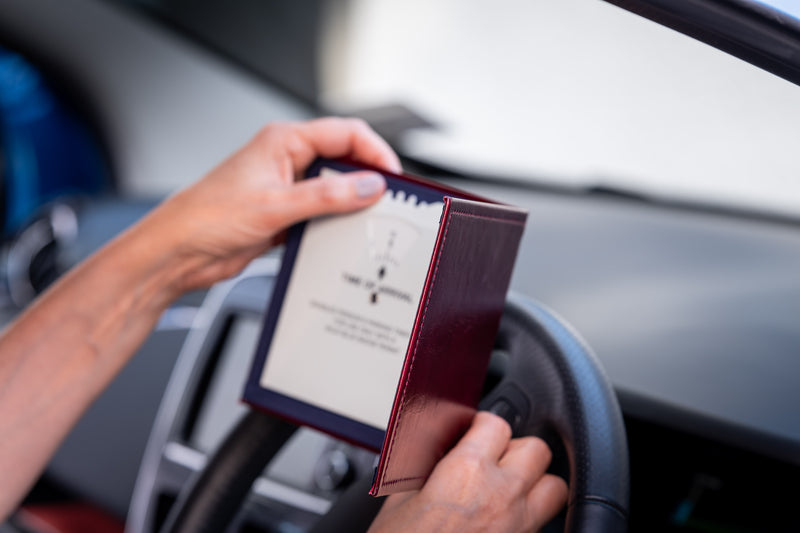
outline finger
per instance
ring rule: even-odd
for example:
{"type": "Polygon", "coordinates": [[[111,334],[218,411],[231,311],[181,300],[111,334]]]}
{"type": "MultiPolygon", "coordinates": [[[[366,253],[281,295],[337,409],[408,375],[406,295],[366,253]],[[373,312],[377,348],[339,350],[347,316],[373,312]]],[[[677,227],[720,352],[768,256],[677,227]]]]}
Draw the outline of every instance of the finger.
{"type": "Polygon", "coordinates": [[[279,192],[280,197],[271,205],[275,205],[276,225],[283,227],[310,218],[321,215],[348,212],[368,206],[378,200],[386,189],[385,179],[378,173],[367,171],[360,171],[323,178],[313,178],[292,184],[279,192]]]}
{"type": "Polygon", "coordinates": [[[550,521],[557,515],[567,502],[569,492],[566,482],[560,477],[550,474],[546,474],[536,484],[529,493],[527,499],[528,507],[532,521],[531,530],[537,531],[550,521]]]}
{"type": "Polygon", "coordinates": [[[477,451],[479,455],[484,457],[496,463],[507,449],[512,433],[509,424],[499,416],[485,411],[479,411],[475,416],[471,426],[453,450],[457,451],[466,450],[473,452],[477,451]]]}
{"type": "Polygon", "coordinates": [[[552,459],[552,454],[550,449],[544,441],[535,437],[524,437],[511,440],[505,453],[499,461],[500,467],[521,483],[519,489],[524,492],[530,490],[534,485],[545,473],[552,459]]]}
{"type": "Polygon", "coordinates": [[[306,168],[317,156],[332,157],[342,157],[347,156],[370,165],[396,173],[402,173],[402,167],[398,157],[385,140],[380,137],[364,120],[348,118],[328,117],[298,124],[297,131],[305,142],[305,149],[301,149],[292,154],[296,169],[306,168]]]}

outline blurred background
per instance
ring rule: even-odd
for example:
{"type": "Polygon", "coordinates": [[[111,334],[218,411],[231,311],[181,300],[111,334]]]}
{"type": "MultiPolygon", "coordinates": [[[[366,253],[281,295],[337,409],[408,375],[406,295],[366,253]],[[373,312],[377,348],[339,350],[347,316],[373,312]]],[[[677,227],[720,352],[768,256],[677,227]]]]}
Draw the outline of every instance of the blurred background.
{"type": "MultiPolygon", "coordinates": [[[[169,94],[171,87],[130,78],[145,55],[131,36],[109,35],[105,17],[119,18],[119,6],[195,38],[221,60],[206,61],[201,70],[220,70],[215,83],[227,86],[224,99],[206,102],[229,128],[222,132],[201,132],[192,140],[198,161],[195,176],[169,168],[153,169],[131,161],[132,175],[122,169],[118,183],[126,192],[162,195],[195,178],[244,140],[265,120],[303,117],[310,112],[363,115],[405,155],[443,169],[490,178],[524,180],[546,185],[602,190],[796,216],[800,207],[799,163],[794,148],[800,133],[800,93],[792,84],[700,43],[599,0],[504,0],[490,4],[450,0],[393,2],[386,0],[304,0],[290,3],[250,0],[203,2],[184,0],[89,0],[98,20],[85,20],[79,43],[60,22],[70,18],[69,7],[53,0],[40,2],[42,9],[59,13],[35,22],[41,30],[63,35],[65,47],[83,47],[90,56],[122,57],[116,84],[127,84],[131,102],[148,104],[155,127],[179,130],[169,118],[215,90],[206,86],[196,94],[169,94]],[[302,103],[291,111],[271,104],[262,117],[249,111],[263,96],[259,80],[288,91],[302,103]],[[244,68],[231,75],[231,63],[244,68]]],[[[142,116],[123,118],[142,137],[119,139],[127,148],[112,151],[131,154],[130,143],[148,143],[142,116]]],[[[174,68],[175,62],[155,49],[142,73],[174,68]]],[[[197,86],[210,82],[188,67],[177,75],[196,77],[197,86]]],[[[92,101],[104,117],[122,112],[92,101]]],[[[130,32],[147,31],[120,20],[113,31],[130,26],[130,32]]],[[[798,9],[794,2],[773,2],[787,11],[798,9]]],[[[182,151],[179,143],[163,150],[182,151]]]]}
{"type": "MultiPolygon", "coordinates": [[[[458,172],[583,188],[612,188],[629,193],[796,215],[800,209],[799,164],[794,147],[800,135],[800,93],[793,85],[708,46],[599,0],[505,0],[491,4],[450,0],[366,0],[304,1],[306,9],[252,0],[219,3],[174,0],[132,2],[321,107],[323,111],[368,117],[407,156],[458,172]]],[[[797,11],[796,3],[777,1],[778,8],[797,11]]]]}
{"type": "MultiPolygon", "coordinates": [[[[726,483],[713,514],[741,527],[738,512],[754,516],[754,531],[765,531],[764,518],[780,522],[793,508],[776,504],[771,487],[797,464],[800,427],[794,407],[800,400],[800,276],[800,167],[795,146],[800,135],[800,87],[601,0],[404,1],[372,0],[227,0],[0,0],[0,325],[10,320],[53,280],[176,189],[198,179],[271,120],[300,120],[331,113],[365,117],[404,156],[407,169],[531,210],[511,288],[540,300],[573,323],[595,350],[621,394],[639,478],[639,517],[667,523],[683,497],[710,470],[726,483]],[[742,449],[781,459],[767,471],[742,449]],[[688,438],[689,434],[716,440],[714,445],[688,438]]],[[[204,293],[178,301],[134,360],[80,422],[48,468],[48,476],[139,527],[164,511],[217,438],[190,439],[182,415],[173,417],[169,456],[141,462],[165,390],[196,406],[222,406],[220,413],[238,413],[237,390],[227,386],[224,400],[205,382],[168,391],[168,378],[190,328],[216,335],[201,311],[204,293]],[[163,480],[128,510],[141,464],[144,479],[163,480]]],[[[214,340],[195,370],[210,380],[216,361],[234,361],[244,370],[252,354],[240,344],[214,340]]],[[[329,504],[330,492],[299,483],[299,501],[266,495],[313,515],[329,504]]],[[[316,462],[311,452],[296,459],[290,470],[303,472],[316,462]]],[[[783,0],[778,7],[797,13],[798,2],[783,0]]]]}

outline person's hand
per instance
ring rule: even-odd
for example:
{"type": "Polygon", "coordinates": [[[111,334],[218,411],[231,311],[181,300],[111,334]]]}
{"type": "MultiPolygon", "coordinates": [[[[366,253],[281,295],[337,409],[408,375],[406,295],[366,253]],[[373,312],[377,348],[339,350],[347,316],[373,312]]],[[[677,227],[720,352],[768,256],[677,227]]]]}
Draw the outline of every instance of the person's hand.
{"type": "Polygon", "coordinates": [[[361,120],[323,119],[304,123],[269,125],[252,141],[200,181],[169,199],[147,216],[61,278],[0,335],[0,470],[3,484],[0,493],[0,522],[14,509],[39,476],[55,450],[82,413],[139,348],[169,304],[186,290],[208,285],[232,275],[273,244],[285,227],[304,218],[359,209],[379,200],[386,186],[379,173],[355,173],[341,177],[295,181],[316,156],[346,156],[395,172],[401,171],[399,161],[390,148],[361,120]]]}
{"type": "Polygon", "coordinates": [[[411,532],[522,532],[536,531],[553,518],[566,503],[568,492],[566,483],[559,477],[546,473],[552,454],[543,440],[533,437],[511,439],[511,429],[503,419],[487,412],[480,412],[475,416],[472,426],[460,441],[439,463],[421,490],[389,496],[373,523],[369,533],[411,532]]]}
{"type": "Polygon", "coordinates": [[[285,228],[301,220],[325,214],[346,212],[362,208],[377,201],[385,190],[385,182],[379,174],[370,172],[354,172],[342,177],[299,180],[307,166],[318,156],[333,157],[345,156],[393,172],[401,172],[400,161],[389,146],[360,119],[325,118],[301,123],[274,123],[267,126],[246,145],[201,180],[171,198],[152,213],[144,225],[149,235],[160,234],[180,253],[182,274],[179,292],[208,285],[233,275],[279,240],[285,228]]]}

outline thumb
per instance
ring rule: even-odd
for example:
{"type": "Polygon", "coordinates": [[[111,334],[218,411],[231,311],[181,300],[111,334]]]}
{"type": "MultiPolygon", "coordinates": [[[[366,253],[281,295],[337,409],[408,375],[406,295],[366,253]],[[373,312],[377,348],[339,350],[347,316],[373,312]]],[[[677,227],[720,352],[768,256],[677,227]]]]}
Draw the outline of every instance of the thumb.
{"type": "Polygon", "coordinates": [[[321,215],[348,212],[369,206],[377,201],[382,195],[386,188],[386,182],[383,176],[377,172],[367,171],[357,171],[333,176],[319,177],[304,180],[295,183],[285,190],[285,197],[282,202],[286,225],[290,225],[299,221],[321,215]]]}

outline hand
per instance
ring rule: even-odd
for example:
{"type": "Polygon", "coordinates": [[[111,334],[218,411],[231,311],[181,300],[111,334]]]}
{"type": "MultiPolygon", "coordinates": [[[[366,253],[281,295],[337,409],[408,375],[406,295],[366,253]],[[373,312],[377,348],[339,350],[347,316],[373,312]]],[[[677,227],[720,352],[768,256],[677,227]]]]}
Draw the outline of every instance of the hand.
{"type": "Polygon", "coordinates": [[[511,429],[503,419],[487,412],[479,412],[475,417],[472,426],[456,446],[441,460],[421,491],[394,495],[389,497],[370,528],[370,533],[413,532],[526,532],[538,530],[555,516],[566,502],[568,493],[566,483],[559,477],[545,473],[551,459],[551,452],[543,440],[533,437],[511,439],[511,429]]]}
{"type": "Polygon", "coordinates": [[[297,182],[306,168],[317,156],[334,157],[346,156],[394,172],[401,172],[400,162],[389,146],[362,121],[353,119],[326,118],[302,123],[276,123],[267,126],[249,143],[201,180],[162,204],[144,223],[150,234],[169,233],[182,258],[182,283],[177,292],[208,285],[233,275],[279,240],[285,228],[298,221],[323,214],[347,212],[367,206],[378,200],[385,189],[385,181],[378,173],[356,172],[335,179],[317,178],[297,182]]]}
{"type": "Polygon", "coordinates": [[[386,187],[383,178],[374,173],[354,173],[344,177],[295,181],[316,156],[346,156],[399,173],[401,164],[388,146],[360,120],[323,119],[305,123],[269,125],[259,133],[250,143],[200,181],[176,195],[59,280],[0,336],[0,470],[3,479],[0,494],[0,522],[18,503],[36,479],[70,428],[137,350],[168,305],[184,291],[210,284],[234,274],[274,243],[285,227],[304,218],[362,208],[378,200],[386,187]]]}

